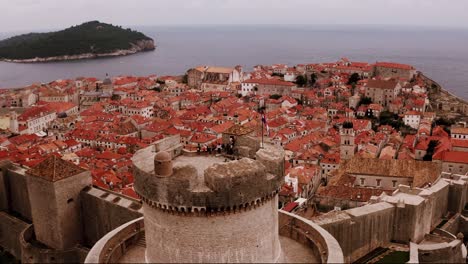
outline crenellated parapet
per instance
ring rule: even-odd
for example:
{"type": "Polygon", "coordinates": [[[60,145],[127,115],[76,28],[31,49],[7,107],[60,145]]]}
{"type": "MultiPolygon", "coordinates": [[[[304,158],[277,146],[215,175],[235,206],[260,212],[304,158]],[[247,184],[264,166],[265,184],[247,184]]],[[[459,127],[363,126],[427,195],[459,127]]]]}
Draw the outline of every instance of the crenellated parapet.
{"type": "Polygon", "coordinates": [[[202,206],[186,207],[188,206],[173,206],[166,204],[164,204],[147,199],[144,197],[139,195],[141,200],[152,208],[166,212],[172,214],[186,216],[213,216],[234,214],[249,211],[263,205],[271,200],[278,194],[278,190],[274,190],[271,194],[257,199],[248,203],[236,205],[228,207],[209,208],[202,206]]]}
{"type": "Polygon", "coordinates": [[[197,156],[193,157],[181,156],[172,158],[167,153],[161,152],[156,153],[149,147],[136,153],[134,158],[135,190],[142,200],[150,207],[170,213],[197,215],[229,214],[249,210],[259,206],[275,197],[283,180],[284,172],[284,154],[282,150],[271,147],[257,151],[255,160],[247,158],[226,162],[224,158],[217,156],[197,156]]]}

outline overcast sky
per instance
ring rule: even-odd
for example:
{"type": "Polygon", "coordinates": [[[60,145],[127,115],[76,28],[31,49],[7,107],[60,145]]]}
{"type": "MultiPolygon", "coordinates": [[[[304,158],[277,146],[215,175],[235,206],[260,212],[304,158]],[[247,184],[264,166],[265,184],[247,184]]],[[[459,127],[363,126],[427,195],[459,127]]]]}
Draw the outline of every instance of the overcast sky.
{"type": "Polygon", "coordinates": [[[0,31],[4,32],[58,28],[62,28],[92,20],[96,20],[125,26],[138,25],[174,25],[197,24],[319,24],[402,25],[449,27],[463,27],[468,28],[468,0],[289,0],[72,0],[0,0],[0,31]]]}

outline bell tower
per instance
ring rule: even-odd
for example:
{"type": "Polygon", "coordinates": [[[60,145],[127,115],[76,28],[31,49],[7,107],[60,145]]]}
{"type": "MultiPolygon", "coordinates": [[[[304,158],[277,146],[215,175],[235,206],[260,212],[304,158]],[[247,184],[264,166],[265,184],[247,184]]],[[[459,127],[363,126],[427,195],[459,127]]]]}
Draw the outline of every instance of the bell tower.
{"type": "Polygon", "coordinates": [[[341,160],[346,160],[350,159],[354,156],[356,147],[355,144],[355,133],[353,127],[353,123],[349,121],[347,121],[343,123],[343,127],[340,131],[340,156],[341,160]]]}

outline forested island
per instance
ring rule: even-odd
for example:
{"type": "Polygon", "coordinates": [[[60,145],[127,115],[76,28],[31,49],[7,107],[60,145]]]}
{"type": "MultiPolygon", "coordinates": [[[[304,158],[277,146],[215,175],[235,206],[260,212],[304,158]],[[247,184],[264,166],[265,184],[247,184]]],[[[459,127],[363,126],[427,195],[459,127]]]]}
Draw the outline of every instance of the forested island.
{"type": "Polygon", "coordinates": [[[44,33],[31,33],[16,36],[0,41],[0,60],[15,62],[39,62],[82,59],[113,56],[119,56],[137,53],[137,52],[155,50],[154,40],[140,32],[96,21],[91,21],[59,31],[44,33]]]}

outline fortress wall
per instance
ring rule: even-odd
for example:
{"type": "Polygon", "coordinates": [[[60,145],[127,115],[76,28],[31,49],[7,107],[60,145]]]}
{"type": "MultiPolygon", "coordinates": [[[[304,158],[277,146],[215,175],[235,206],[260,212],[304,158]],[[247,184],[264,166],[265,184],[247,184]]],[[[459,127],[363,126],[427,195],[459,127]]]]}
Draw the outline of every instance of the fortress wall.
{"type": "Polygon", "coordinates": [[[4,212],[0,212],[0,245],[4,250],[8,252],[12,255],[17,259],[21,259],[21,244],[19,238],[21,233],[30,225],[27,223],[21,220],[9,215],[4,212]]]}
{"type": "Polygon", "coordinates": [[[141,205],[137,200],[120,196],[109,191],[105,191],[94,187],[87,188],[80,193],[82,210],[84,245],[91,247],[101,238],[106,234],[125,223],[143,216],[142,212],[141,205]]]}
{"type": "Polygon", "coordinates": [[[452,182],[449,187],[448,198],[448,210],[451,212],[458,213],[462,212],[462,211],[465,206],[468,188],[466,188],[466,182],[458,183],[460,182],[452,182]]]}
{"type": "Polygon", "coordinates": [[[32,242],[34,239],[34,229],[32,225],[29,225],[19,236],[19,240],[21,244],[21,259],[20,257],[22,263],[83,263],[89,251],[85,248],[77,246],[66,250],[60,250],[45,248],[37,244],[37,242],[32,242]]]}
{"type": "Polygon", "coordinates": [[[459,227],[458,231],[464,234],[465,238],[466,237],[468,236],[468,217],[464,216],[465,215],[460,215],[459,218],[459,227]]]}
{"type": "Polygon", "coordinates": [[[392,68],[380,67],[379,66],[374,68],[374,75],[376,76],[380,76],[386,78],[392,78],[396,77],[407,78],[409,79],[412,78],[415,73],[415,71],[414,70],[396,69],[392,68]]]}
{"type": "Polygon", "coordinates": [[[445,181],[441,180],[420,194],[423,197],[427,198],[428,203],[430,207],[429,209],[431,212],[431,221],[430,230],[436,228],[438,224],[442,221],[442,219],[445,215],[448,209],[449,184],[445,181]],[[429,195],[425,195],[423,194],[430,191],[429,195]]]}
{"type": "Polygon", "coordinates": [[[30,204],[29,195],[25,173],[25,169],[16,166],[12,166],[7,174],[7,178],[9,194],[9,210],[14,212],[20,215],[24,218],[30,221],[32,220],[31,206],[30,204]]]}
{"type": "Polygon", "coordinates": [[[173,136],[167,137],[163,139],[159,140],[154,143],[154,148],[155,152],[165,151],[169,149],[171,149],[180,145],[181,140],[180,135],[175,135],[173,136]]]}
{"type": "Polygon", "coordinates": [[[441,229],[450,233],[456,236],[459,232],[461,232],[460,228],[461,226],[461,222],[462,220],[460,214],[457,213],[451,218],[439,229],[441,229]]]}
{"type": "Polygon", "coordinates": [[[145,214],[145,231],[147,246],[146,257],[148,262],[189,262],[193,261],[205,263],[212,262],[276,262],[281,252],[278,234],[278,226],[277,195],[275,198],[267,201],[261,205],[240,212],[232,213],[196,216],[192,214],[176,214],[149,207],[145,202],[143,206],[145,214]],[[241,239],[237,240],[231,240],[233,234],[241,239]]]}
{"type": "Polygon", "coordinates": [[[334,217],[332,216],[328,219],[315,219],[313,220],[336,238],[342,248],[345,260],[345,262],[353,262],[357,260],[378,247],[384,247],[391,241],[392,237],[393,217],[395,210],[394,206],[388,203],[383,202],[369,205],[340,212],[334,217]]]}
{"type": "Polygon", "coordinates": [[[415,259],[416,252],[419,263],[465,263],[466,259],[466,248],[461,240],[454,240],[449,243],[446,242],[435,244],[418,245],[413,243],[410,244],[410,250],[411,254],[410,259],[415,259]]]}
{"type": "Polygon", "coordinates": [[[60,219],[57,214],[57,209],[56,196],[53,183],[38,177],[34,177],[30,176],[28,179],[29,191],[31,196],[32,206],[32,217],[35,228],[36,239],[49,247],[57,249],[62,248],[62,238],[61,236],[62,230],[60,226],[60,219]]]}
{"type": "Polygon", "coordinates": [[[9,201],[8,196],[9,198],[8,181],[7,170],[10,165],[10,163],[6,161],[0,161],[0,211],[8,211],[9,209],[9,204],[8,206],[9,201]]]}

